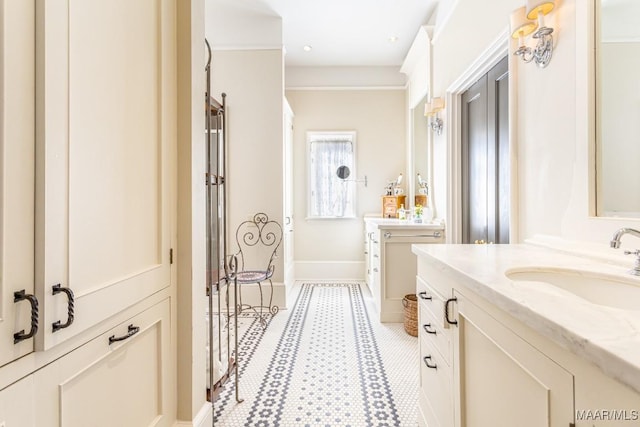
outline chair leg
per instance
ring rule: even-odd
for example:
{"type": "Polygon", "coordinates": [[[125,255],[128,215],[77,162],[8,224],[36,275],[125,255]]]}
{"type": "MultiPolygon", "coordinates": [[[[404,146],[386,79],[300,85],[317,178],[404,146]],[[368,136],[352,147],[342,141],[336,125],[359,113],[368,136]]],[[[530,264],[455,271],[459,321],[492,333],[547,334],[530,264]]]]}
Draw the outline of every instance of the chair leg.
{"type": "Polygon", "coordinates": [[[262,326],[266,327],[266,320],[264,319],[263,310],[264,306],[263,301],[263,293],[262,289],[261,282],[257,282],[259,288],[260,298],[260,312],[259,314],[260,318],[260,322],[264,325],[262,326]]]}
{"type": "Polygon", "coordinates": [[[272,305],[273,295],[273,284],[271,279],[268,279],[270,283],[270,291],[269,310],[273,316],[274,315],[279,312],[279,307],[274,305],[272,305]]]}
{"type": "Polygon", "coordinates": [[[235,301],[236,307],[236,311],[239,313],[243,312],[242,311],[242,286],[239,286],[238,293],[239,304],[238,301],[235,301]]]}

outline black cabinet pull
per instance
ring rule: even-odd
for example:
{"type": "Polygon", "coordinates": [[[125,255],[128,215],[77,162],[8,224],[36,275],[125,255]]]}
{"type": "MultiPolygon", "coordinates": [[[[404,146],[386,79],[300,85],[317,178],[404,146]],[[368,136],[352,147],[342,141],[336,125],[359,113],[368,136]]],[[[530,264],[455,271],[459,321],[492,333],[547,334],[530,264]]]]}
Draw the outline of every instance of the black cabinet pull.
{"type": "Polygon", "coordinates": [[[435,363],[431,364],[428,362],[432,359],[431,355],[427,355],[429,356],[425,356],[423,359],[424,362],[427,367],[433,369],[437,369],[437,365],[435,363]]]}
{"type": "Polygon", "coordinates": [[[432,300],[432,296],[428,296],[427,294],[428,293],[424,291],[417,294],[419,295],[421,299],[426,300],[432,300]]]}
{"type": "Polygon", "coordinates": [[[60,284],[57,284],[52,287],[54,296],[60,293],[65,293],[67,297],[68,301],[68,314],[67,321],[63,324],[58,320],[52,324],[54,334],[58,330],[69,327],[74,321],[75,305],[74,295],[73,291],[69,288],[62,287],[60,284]]]}
{"type": "Polygon", "coordinates": [[[430,325],[432,324],[428,323],[423,325],[423,329],[426,330],[424,331],[430,334],[434,334],[435,335],[437,333],[435,329],[431,330],[432,329],[428,329],[432,326],[430,325]]]}
{"type": "Polygon", "coordinates": [[[457,301],[457,297],[455,297],[448,299],[445,303],[445,319],[449,324],[453,325],[457,325],[458,321],[454,319],[455,320],[450,320],[449,315],[449,303],[457,301]]]}
{"type": "Polygon", "coordinates": [[[140,329],[138,326],[133,326],[135,325],[131,324],[128,327],[128,333],[125,335],[118,337],[114,335],[112,335],[109,339],[109,345],[110,345],[115,342],[122,341],[127,339],[138,333],[140,329]]]}
{"type": "Polygon", "coordinates": [[[38,329],[38,318],[39,314],[38,301],[34,295],[30,294],[26,294],[26,290],[23,290],[14,292],[14,304],[26,300],[28,300],[31,306],[31,328],[28,334],[24,330],[14,333],[14,345],[20,342],[33,337],[37,333],[38,329]]]}

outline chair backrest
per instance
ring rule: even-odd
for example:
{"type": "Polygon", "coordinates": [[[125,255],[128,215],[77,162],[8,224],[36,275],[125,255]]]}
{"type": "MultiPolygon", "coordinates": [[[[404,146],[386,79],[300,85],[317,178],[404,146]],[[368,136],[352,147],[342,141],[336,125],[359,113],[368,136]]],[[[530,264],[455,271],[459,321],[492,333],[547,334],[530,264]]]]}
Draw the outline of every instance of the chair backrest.
{"type": "Polygon", "coordinates": [[[275,267],[273,263],[275,259],[283,237],[282,227],[277,221],[269,220],[267,215],[263,213],[258,213],[254,215],[252,220],[248,220],[241,223],[236,231],[236,240],[238,247],[237,257],[238,259],[238,271],[268,271],[272,274],[275,267]]]}

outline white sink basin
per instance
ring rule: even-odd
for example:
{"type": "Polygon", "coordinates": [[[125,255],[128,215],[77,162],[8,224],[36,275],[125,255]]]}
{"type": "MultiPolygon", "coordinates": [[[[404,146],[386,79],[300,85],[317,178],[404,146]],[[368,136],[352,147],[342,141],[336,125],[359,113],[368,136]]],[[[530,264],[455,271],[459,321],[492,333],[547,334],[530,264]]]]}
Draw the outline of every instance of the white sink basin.
{"type": "Polygon", "coordinates": [[[567,269],[533,267],[509,270],[505,274],[508,278],[515,281],[543,282],[568,291],[595,304],[629,310],[640,310],[640,279],[633,277],[628,278],[567,269]]]}

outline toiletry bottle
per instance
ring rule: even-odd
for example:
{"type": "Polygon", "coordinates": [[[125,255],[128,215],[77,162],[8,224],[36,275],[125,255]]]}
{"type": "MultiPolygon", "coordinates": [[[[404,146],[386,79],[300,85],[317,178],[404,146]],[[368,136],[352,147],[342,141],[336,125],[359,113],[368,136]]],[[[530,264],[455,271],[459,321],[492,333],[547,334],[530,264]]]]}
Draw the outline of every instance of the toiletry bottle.
{"type": "Polygon", "coordinates": [[[404,206],[404,204],[401,204],[401,206],[398,212],[398,218],[401,220],[406,220],[406,214],[404,206]]]}

